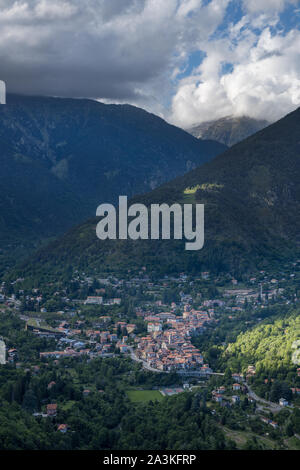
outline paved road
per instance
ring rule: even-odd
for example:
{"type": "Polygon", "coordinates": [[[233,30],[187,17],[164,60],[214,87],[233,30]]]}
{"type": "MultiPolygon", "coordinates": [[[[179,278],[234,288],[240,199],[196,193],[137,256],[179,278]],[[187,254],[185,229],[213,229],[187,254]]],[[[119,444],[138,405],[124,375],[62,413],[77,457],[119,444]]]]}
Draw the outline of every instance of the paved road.
{"type": "Polygon", "coordinates": [[[275,412],[275,413],[280,411],[282,408],[280,405],[270,401],[264,399],[258,396],[251,388],[246,382],[243,383],[247,386],[248,392],[248,396],[253,399],[260,404],[264,405],[270,409],[270,411],[275,412]]]}

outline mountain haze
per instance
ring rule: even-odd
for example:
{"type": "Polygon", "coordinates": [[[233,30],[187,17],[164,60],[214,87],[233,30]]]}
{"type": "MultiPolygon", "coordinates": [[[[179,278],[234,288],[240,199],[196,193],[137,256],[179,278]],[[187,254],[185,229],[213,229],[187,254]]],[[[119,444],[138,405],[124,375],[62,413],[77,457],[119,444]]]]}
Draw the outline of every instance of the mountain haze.
{"type": "Polygon", "coordinates": [[[196,138],[207,139],[212,139],[220,142],[226,145],[231,146],[256,133],[271,124],[265,120],[258,120],[245,116],[240,117],[229,116],[213,121],[207,121],[186,130],[196,138]]]}

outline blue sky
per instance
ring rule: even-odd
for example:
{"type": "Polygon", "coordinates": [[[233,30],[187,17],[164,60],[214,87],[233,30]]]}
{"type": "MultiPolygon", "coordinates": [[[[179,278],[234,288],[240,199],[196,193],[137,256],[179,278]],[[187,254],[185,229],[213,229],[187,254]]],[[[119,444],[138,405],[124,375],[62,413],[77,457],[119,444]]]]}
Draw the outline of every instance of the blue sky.
{"type": "Polygon", "coordinates": [[[153,112],[182,127],[188,127],[196,123],[229,115],[247,115],[274,121],[300,105],[300,2],[295,0],[53,0],[0,0],[0,78],[6,81],[8,90],[19,93],[94,98],[109,103],[129,102],[153,112]]]}

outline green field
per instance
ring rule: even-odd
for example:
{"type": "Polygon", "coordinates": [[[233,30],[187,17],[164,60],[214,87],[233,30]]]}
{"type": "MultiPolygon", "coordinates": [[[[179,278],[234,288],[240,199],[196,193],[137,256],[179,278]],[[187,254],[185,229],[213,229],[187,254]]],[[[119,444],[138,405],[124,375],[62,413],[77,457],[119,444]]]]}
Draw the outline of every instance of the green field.
{"type": "Polygon", "coordinates": [[[136,403],[141,402],[147,402],[151,400],[153,401],[157,400],[160,401],[164,398],[158,390],[128,390],[126,393],[131,401],[136,403]]]}

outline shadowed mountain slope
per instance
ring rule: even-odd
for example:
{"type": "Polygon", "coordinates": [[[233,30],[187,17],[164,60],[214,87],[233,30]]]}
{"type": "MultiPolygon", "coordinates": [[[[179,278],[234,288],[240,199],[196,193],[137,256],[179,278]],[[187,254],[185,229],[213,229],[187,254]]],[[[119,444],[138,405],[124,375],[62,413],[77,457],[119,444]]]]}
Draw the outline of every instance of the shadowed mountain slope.
{"type": "Polygon", "coordinates": [[[199,141],[182,130],[170,125],[160,118],[141,109],[127,105],[106,105],[96,101],[8,95],[7,105],[0,106],[0,216],[1,226],[0,235],[1,249],[12,256],[40,240],[60,234],[73,225],[94,214],[98,205],[102,202],[115,201],[119,194],[131,195],[145,192],[209,160],[226,149],[224,145],[209,141],[199,141]]]}

